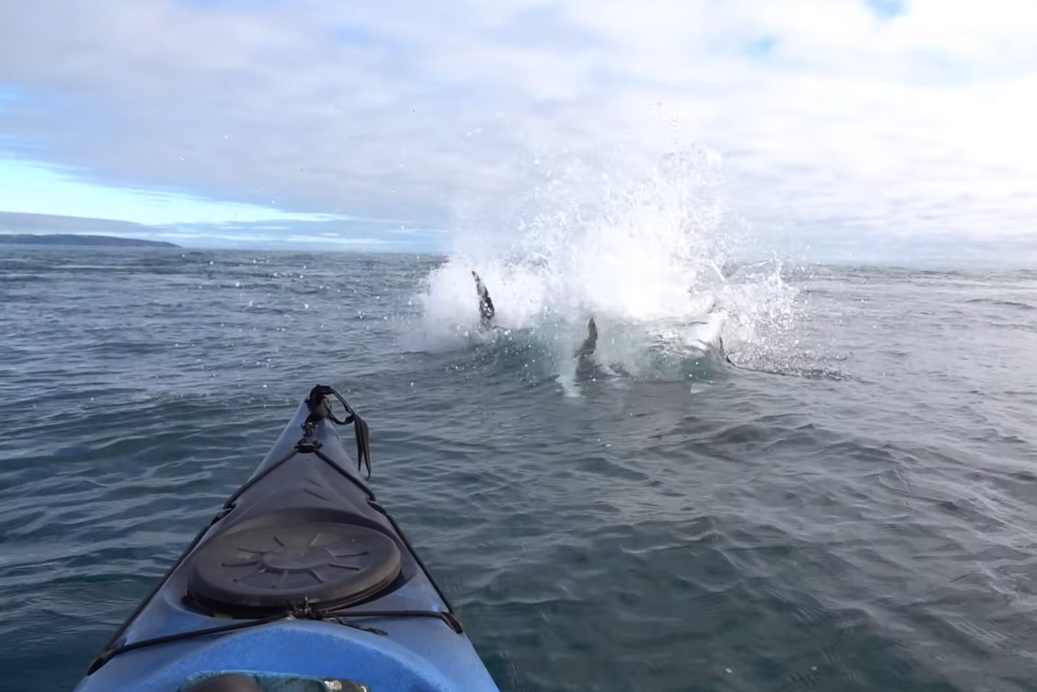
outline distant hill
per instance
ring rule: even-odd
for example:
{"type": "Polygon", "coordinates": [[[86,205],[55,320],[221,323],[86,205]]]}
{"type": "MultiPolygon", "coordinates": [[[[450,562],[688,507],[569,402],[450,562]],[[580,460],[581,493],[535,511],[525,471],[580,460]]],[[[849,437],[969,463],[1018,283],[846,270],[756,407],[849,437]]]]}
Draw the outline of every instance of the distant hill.
{"type": "Polygon", "coordinates": [[[37,245],[83,246],[159,247],[178,248],[176,244],[168,242],[109,236],[80,234],[6,234],[0,233],[0,244],[37,245]]]}
{"type": "Polygon", "coordinates": [[[175,248],[180,246],[167,242],[141,240],[134,237],[152,235],[157,231],[156,227],[130,222],[92,218],[0,211],[0,245],[21,244],[38,245],[73,246],[169,247],[175,248]],[[104,235],[115,232],[116,236],[104,235]]]}

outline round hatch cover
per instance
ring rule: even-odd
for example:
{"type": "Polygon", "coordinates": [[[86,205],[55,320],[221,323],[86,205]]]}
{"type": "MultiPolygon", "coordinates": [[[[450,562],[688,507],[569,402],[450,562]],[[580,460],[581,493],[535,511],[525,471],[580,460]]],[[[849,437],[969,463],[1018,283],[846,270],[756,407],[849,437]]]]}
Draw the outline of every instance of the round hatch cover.
{"type": "Polygon", "coordinates": [[[401,556],[395,541],[383,533],[365,527],[341,523],[314,522],[275,526],[261,526],[217,537],[204,545],[195,557],[188,585],[188,595],[201,604],[232,615],[236,612],[289,609],[306,604],[323,608],[348,606],[375,595],[393,582],[401,571],[401,556]]]}

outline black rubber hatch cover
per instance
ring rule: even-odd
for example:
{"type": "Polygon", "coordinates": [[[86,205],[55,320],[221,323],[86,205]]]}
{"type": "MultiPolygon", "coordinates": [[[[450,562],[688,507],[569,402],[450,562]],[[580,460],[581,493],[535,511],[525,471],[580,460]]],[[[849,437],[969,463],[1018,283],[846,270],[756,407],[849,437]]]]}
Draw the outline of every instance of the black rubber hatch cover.
{"type": "Polygon", "coordinates": [[[238,611],[283,610],[308,604],[317,607],[344,607],[374,596],[393,582],[401,570],[401,555],[395,541],[384,533],[362,526],[328,522],[306,522],[297,524],[261,526],[217,537],[203,545],[194,558],[188,585],[188,595],[201,604],[232,616],[238,611]]]}

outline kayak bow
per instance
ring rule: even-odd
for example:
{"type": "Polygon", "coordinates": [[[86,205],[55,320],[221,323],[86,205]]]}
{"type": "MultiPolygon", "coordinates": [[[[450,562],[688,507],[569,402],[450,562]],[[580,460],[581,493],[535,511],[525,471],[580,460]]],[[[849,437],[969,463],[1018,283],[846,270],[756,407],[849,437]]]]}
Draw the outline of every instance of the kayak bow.
{"type": "Polygon", "coordinates": [[[392,518],[383,509],[359,472],[363,465],[370,472],[367,425],[332,387],[316,386],[258,468],[193,541],[153,591],[126,620],[87,671],[75,692],[327,692],[498,692],[451,607],[392,518]],[[355,471],[333,424],[353,424],[357,443],[357,467],[355,471]],[[334,416],[331,396],[345,406],[345,419],[334,416]]]}

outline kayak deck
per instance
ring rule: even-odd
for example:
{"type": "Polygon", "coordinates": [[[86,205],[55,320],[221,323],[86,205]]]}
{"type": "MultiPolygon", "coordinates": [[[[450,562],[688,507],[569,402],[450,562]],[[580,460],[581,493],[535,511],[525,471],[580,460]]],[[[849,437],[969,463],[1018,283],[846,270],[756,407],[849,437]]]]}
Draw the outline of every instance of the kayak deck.
{"type": "Polygon", "coordinates": [[[316,387],[302,405],[259,467],[192,543],[154,591],[126,621],[88,671],[76,691],[117,690],[159,692],[276,690],[290,692],[323,689],[411,690],[415,692],[498,691],[448,603],[399,528],[354,469],[332,423],[354,423],[360,463],[368,460],[366,425],[331,388],[316,387]],[[345,406],[349,416],[341,421],[332,416],[328,396],[334,394],[345,406]],[[249,687],[232,676],[209,679],[225,673],[245,673],[249,687]]]}

